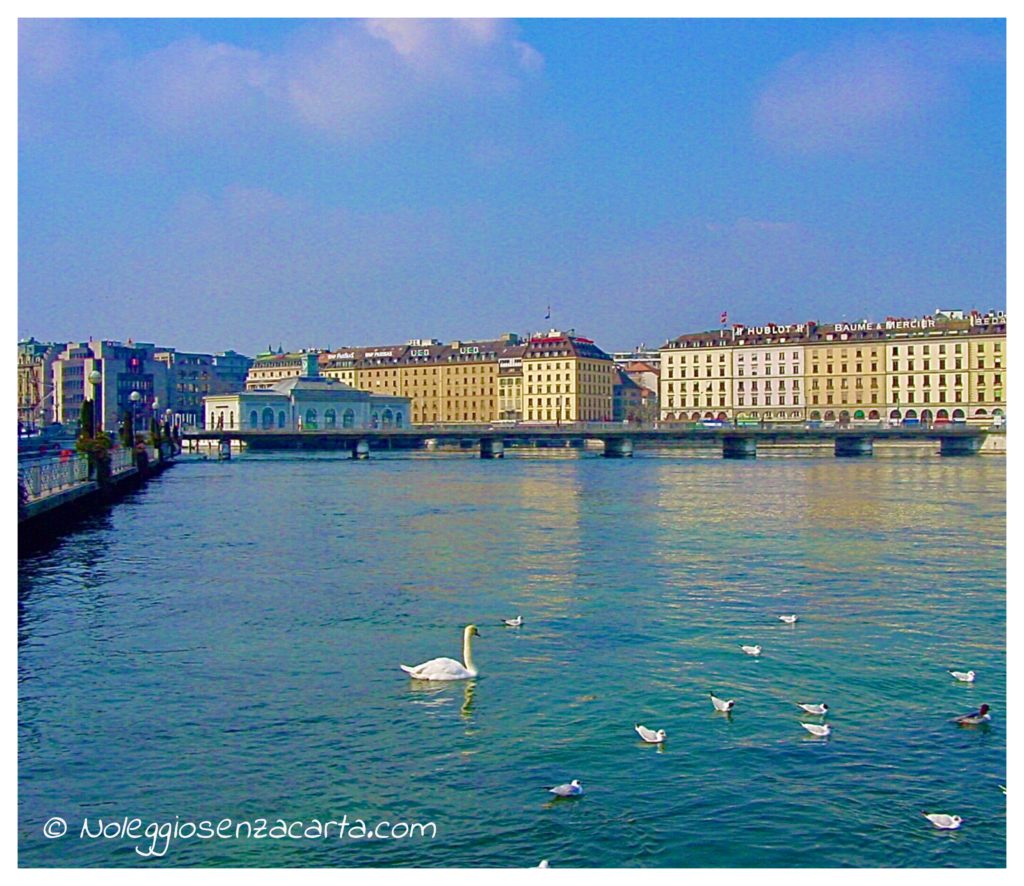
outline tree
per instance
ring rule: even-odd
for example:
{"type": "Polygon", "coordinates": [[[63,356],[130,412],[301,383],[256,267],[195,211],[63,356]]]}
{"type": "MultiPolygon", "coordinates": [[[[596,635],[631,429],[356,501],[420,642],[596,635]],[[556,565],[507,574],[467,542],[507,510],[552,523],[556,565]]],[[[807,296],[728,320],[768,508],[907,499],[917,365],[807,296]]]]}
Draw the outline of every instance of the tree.
{"type": "Polygon", "coordinates": [[[123,419],[120,434],[122,444],[127,447],[134,447],[133,417],[130,411],[125,411],[123,419]]]}
{"type": "Polygon", "coordinates": [[[79,419],[79,431],[78,436],[81,440],[82,437],[92,438],[94,425],[94,410],[93,401],[89,399],[85,399],[82,404],[79,419]]]}

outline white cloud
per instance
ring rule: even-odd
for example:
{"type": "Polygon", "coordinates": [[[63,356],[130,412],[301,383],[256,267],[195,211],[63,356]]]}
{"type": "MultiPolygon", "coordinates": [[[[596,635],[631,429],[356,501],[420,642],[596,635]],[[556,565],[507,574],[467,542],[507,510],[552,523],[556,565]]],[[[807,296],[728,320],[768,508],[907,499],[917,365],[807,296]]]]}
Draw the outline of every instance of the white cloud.
{"type": "Polygon", "coordinates": [[[879,37],[835,44],[819,52],[801,52],[781,63],[769,77],[755,100],[754,125],[757,134],[777,149],[808,154],[836,151],[862,152],[879,150],[956,99],[961,88],[958,69],[963,64],[992,62],[999,58],[999,47],[992,42],[944,32],[921,35],[879,37]]]}
{"type": "MultiPolygon", "coordinates": [[[[446,114],[457,113],[461,107],[512,94],[544,66],[537,50],[518,39],[515,25],[499,20],[379,20],[319,21],[299,26],[280,49],[268,52],[192,36],[137,56],[97,59],[89,73],[116,117],[119,110],[127,107],[157,133],[206,135],[212,131],[253,131],[271,126],[305,129],[338,139],[387,136],[401,122],[415,121],[442,107],[446,114]]],[[[43,23],[22,25],[21,60],[23,74],[36,83],[52,80],[73,65],[84,25],[43,23]]]]}

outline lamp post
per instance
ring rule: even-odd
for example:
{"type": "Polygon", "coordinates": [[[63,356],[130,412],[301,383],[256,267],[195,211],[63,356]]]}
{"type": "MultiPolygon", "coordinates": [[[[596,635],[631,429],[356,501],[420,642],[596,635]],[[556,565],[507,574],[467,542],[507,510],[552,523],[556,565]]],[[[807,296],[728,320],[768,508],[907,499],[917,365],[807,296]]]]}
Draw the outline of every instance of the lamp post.
{"type": "Polygon", "coordinates": [[[131,444],[133,448],[135,444],[136,424],[136,411],[137,405],[142,398],[141,393],[137,390],[133,390],[129,396],[129,400],[131,404],[131,427],[132,435],[131,444]]]}
{"type": "Polygon", "coordinates": [[[90,429],[90,435],[95,439],[97,431],[97,425],[100,431],[103,426],[102,418],[97,419],[97,413],[100,406],[100,397],[99,390],[102,377],[101,373],[94,368],[89,374],[88,378],[92,386],[92,399],[93,403],[92,416],[92,425],[90,429]]]}

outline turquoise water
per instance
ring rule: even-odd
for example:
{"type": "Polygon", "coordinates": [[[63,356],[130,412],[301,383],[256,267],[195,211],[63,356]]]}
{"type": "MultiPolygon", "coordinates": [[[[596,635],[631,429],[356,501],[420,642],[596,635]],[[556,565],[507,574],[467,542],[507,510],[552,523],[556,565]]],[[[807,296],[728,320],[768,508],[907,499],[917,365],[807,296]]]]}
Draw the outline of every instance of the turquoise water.
{"type": "Polygon", "coordinates": [[[224,463],[188,460],[48,552],[21,560],[19,572],[19,847],[22,866],[380,866],[595,866],[1000,866],[1005,864],[1006,703],[1005,461],[1000,457],[759,458],[749,463],[644,451],[629,461],[544,451],[494,462],[440,453],[354,461],[332,455],[251,455],[224,463]],[[436,824],[436,835],[401,839],[177,839],[162,857],[145,859],[134,850],[151,839],[80,839],[81,822],[138,817],[142,822],[342,819],[436,824]],[[397,667],[441,655],[460,657],[462,627],[476,622],[478,679],[445,685],[412,682],[397,667]],[[796,702],[828,702],[833,735],[825,742],[806,734],[796,702]],[[948,720],[985,702],[994,710],[990,727],[959,728],[948,720]],[[544,787],[576,778],[585,786],[583,798],[553,802],[544,787]],[[920,811],[960,814],[960,831],[937,832],[920,811]],[[669,734],[662,747],[643,745],[632,730],[636,721],[669,734]],[[41,830],[52,815],[68,821],[68,835],[47,840],[41,830]],[[737,701],[730,717],[713,712],[707,691],[737,701]],[[947,668],[978,671],[974,685],[955,684],[947,668]],[[520,613],[525,626],[505,629],[499,619],[520,613]],[[743,642],[763,645],[759,659],[741,653],[743,642]],[[776,620],[789,611],[801,616],[793,627],[776,620]]]}

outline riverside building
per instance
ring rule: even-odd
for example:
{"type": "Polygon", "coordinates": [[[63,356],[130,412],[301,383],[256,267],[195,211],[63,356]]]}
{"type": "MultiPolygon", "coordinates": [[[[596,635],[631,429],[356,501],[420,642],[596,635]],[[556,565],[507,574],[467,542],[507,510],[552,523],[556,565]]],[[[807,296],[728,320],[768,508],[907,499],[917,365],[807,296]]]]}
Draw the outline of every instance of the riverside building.
{"type": "Polygon", "coordinates": [[[1006,412],[1006,313],[941,311],[932,316],[820,325],[814,322],[754,327],[736,325],[729,329],[681,335],[661,348],[661,417],[663,421],[800,422],[850,423],[877,422],[933,424],[947,422],[1002,423],[1006,412]]]}
{"type": "Polygon", "coordinates": [[[71,428],[78,423],[84,399],[91,399],[97,404],[95,414],[98,428],[110,431],[116,429],[126,414],[134,416],[137,427],[144,428],[167,401],[167,366],[153,357],[158,349],[151,343],[133,343],[130,339],[125,343],[109,340],[95,340],[67,344],[52,363],[54,419],[71,428]],[[137,391],[140,395],[136,402],[131,401],[131,394],[137,391]],[[98,372],[97,380],[93,382],[92,373],[98,372]]]}
{"type": "Polygon", "coordinates": [[[408,398],[372,393],[356,389],[336,379],[320,375],[317,352],[307,352],[299,374],[280,379],[268,387],[205,397],[203,427],[217,430],[312,431],[321,430],[407,427],[411,410],[408,398]]]}
{"type": "Polygon", "coordinates": [[[496,339],[451,341],[445,344],[435,339],[414,339],[403,345],[350,348],[319,355],[322,374],[358,389],[410,398],[413,424],[477,424],[508,420],[557,425],[563,422],[611,419],[614,378],[612,359],[589,340],[570,332],[552,330],[526,338],[510,332],[496,339]]]}

